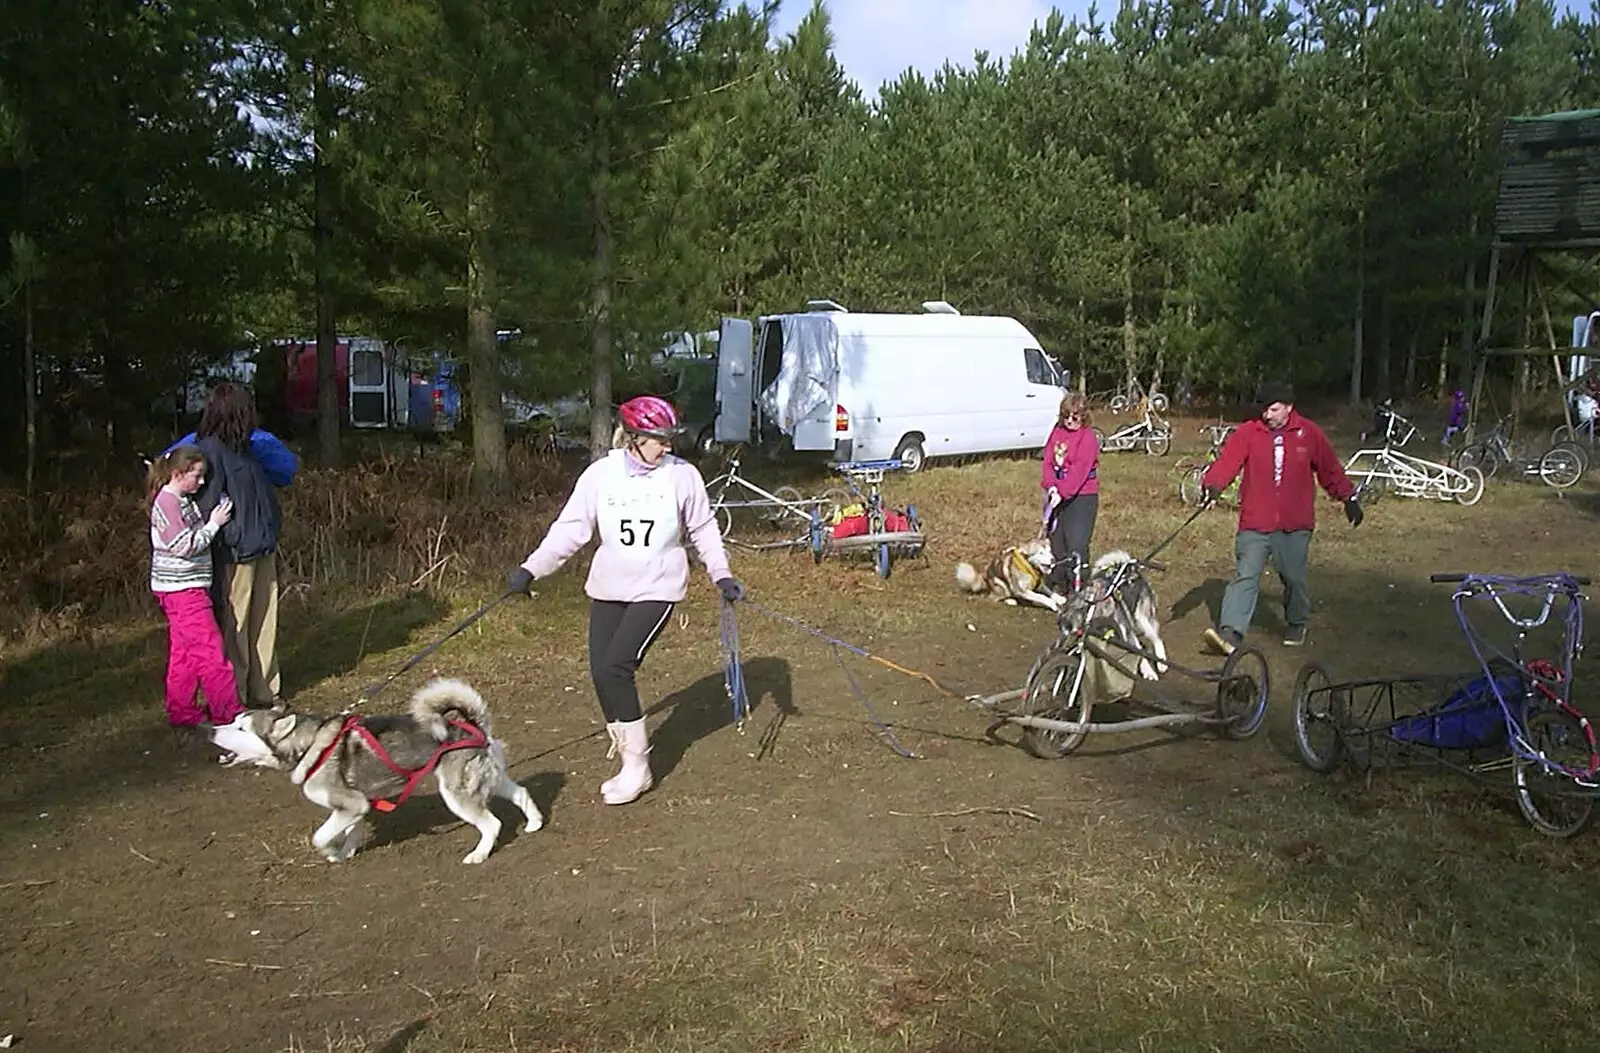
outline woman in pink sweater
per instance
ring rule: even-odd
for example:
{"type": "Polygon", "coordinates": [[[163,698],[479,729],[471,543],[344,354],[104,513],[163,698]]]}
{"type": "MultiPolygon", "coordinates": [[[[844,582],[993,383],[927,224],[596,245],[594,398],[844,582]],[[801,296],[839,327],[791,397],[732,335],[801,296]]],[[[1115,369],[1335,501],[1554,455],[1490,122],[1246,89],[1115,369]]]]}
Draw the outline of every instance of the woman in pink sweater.
{"type": "Polygon", "coordinates": [[[1043,452],[1041,485],[1044,491],[1044,518],[1054,561],[1047,583],[1058,593],[1066,594],[1080,581],[1088,565],[1089,549],[1097,513],[1099,444],[1092,427],[1087,401],[1082,394],[1068,393],[1060,404],[1057,425],[1052,429],[1043,452]]]}
{"type": "Polygon", "coordinates": [[[554,572],[598,534],[601,540],[585,584],[590,606],[589,645],[591,675],[614,747],[621,752],[622,769],[600,787],[606,804],[629,804],[654,784],[648,760],[649,742],[635,679],[641,661],[668,622],[674,605],[686,596],[689,574],[686,535],[727,603],[743,598],[742,586],[732,576],[703,479],[695,466],[669,453],[672,440],[681,433],[676,412],[669,402],[650,395],[623,402],[613,450],[582,473],[570,498],[535,551],[507,577],[508,589],[524,592],[533,582],[554,572]]]}

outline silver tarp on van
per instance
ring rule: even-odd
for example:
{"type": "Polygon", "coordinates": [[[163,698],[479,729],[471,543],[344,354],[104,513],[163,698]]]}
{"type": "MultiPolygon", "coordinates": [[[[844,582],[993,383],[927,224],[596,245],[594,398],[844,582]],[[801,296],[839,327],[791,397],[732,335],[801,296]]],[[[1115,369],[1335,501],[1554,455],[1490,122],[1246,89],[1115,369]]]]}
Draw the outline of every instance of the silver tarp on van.
{"type": "Polygon", "coordinates": [[[820,314],[787,316],[781,319],[782,343],[781,363],[776,379],[759,395],[759,405],[765,418],[776,423],[784,434],[792,433],[795,424],[824,410],[831,411],[834,395],[834,382],[838,368],[838,333],[830,317],[820,314]]]}

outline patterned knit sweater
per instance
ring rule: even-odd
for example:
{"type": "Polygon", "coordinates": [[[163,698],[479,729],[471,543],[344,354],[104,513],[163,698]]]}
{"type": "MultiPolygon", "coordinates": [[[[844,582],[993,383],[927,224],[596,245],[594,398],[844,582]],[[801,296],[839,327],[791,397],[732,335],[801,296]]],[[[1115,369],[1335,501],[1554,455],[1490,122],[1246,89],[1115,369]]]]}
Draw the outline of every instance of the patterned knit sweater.
{"type": "Polygon", "coordinates": [[[212,580],[212,558],[209,547],[218,530],[207,521],[192,498],[164,485],[153,500],[150,514],[152,551],[150,588],[155,592],[171,592],[193,588],[208,588],[212,580]]]}

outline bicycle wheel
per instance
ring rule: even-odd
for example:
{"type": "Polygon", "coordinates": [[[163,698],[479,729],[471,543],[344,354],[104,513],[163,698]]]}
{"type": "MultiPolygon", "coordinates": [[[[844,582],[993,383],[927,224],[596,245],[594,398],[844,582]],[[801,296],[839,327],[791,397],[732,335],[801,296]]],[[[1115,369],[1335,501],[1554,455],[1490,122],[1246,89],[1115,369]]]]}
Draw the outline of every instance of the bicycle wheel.
{"type": "Polygon", "coordinates": [[[849,489],[835,486],[825,489],[816,499],[821,502],[820,510],[825,519],[831,520],[835,514],[855,500],[849,489]]]}
{"type": "Polygon", "coordinates": [[[1538,832],[1554,838],[1566,838],[1581,832],[1591,821],[1595,804],[1594,794],[1580,786],[1566,773],[1546,767],[1548,762],[1573,770],[1587,771],[1590,758],[1589,739],[1581,722],[1565,709],[1539,709],[1524,719],[1524,738],[1537,756],[1525,757],[1519,752],[1514,759],[1514,781],[1518,806],[1527,821],[1538,832]]]}
{"type": "Polygon", "coordinates": [[[1538,461],[1538,473],[1541,481],[1555,489],[1564,489],[1570,487],[1578,482],[1582,474],[1581,466],[1577,456],[1569,446],[1557,446],[1546,452],[1538,461]]]}
{"type": "Polygon", "coordinates": [[[1144,444],[1147,454],[1158,457],[1164,456],[1170,452],[1172,443],[1172,438],[1170,430],[1158,431],[1147,437],[1144,444]]]}
{"type": "Polygon", "coordinates": [[[1110,400],[1108,406],[1109,411],[1113,414],[1118,414],[1128,408],[1129,401],[1126,395],[1122,394],[1116,394],[1110,400]]]}
{"type": "Polygon", "coordinates": [[[1459,470],[1467,477],[1468,487],[1465,491],[1454,495],[1455,500],[1463,506],[1470,506],[1476,504],[1481,498],[1484,492],[1485,482],[1482,471],[1475,466],[1468,466],[1459,470]]]}
{"type": "Polygon", "coordinates": [[[1197,465],[1191,469],[1180,479],[1179,488],[1179,495],[1182,502],[1187,506],[1194,507],[1199,505],[1202,494],[1202,481],[1204,473],[1204,466],[1197,465]]]}
{"type": "Polygon", "coordinates": [[[1460,449],[1453,458],[1451,466],[1463,470],[1469,466],[1477,467],[1488,477],[1493,477],[1501,465],[1501,458],[1494,448],[1484,443],[1475,443],[1460,449]]]}
{"type": "Polygon", "coordinates": [[[1296,748],[1302,762],[1313,771],[1326,773],[1334,770],[1342,759],[1345,747],[1343,723],[1347,710],[1325,669],[1315,662],[1307,662],[1299,671],[1293,688],[1292,713],[1296,748]]]}
{"type": "Polygon", "coordinates": [[[1574,441],[1558,444],[1560,448],[1570,451],[1577,459],[1581,474],[1586,474],[1590,464],[1590,457],[1588,449],[1581,443],[1574,441]]]}
{"type": "Polygon", "coordinates": [[[1264,721],[1270,696],[1270,675],[1264,655],[1254,647],[1239,647],[1228,657],[1221,671],[1217,689],[1217,715],[1229,721],[1220,727],[1222,734],[1231,739],[1242,740],[1254,736],[1264,721]]]}
{"type": "MultiPolygon", "coordinates": [[[[1022,704],[1022,715],[1088,724],[1093,702],[1088,684],[1087,667],[1088,658],[1080,643],[1067,650],[1053,644],[1036,662],[1028,677],[1022,704]]],[[[1077,749],[1088,735],[1086,731],[1071,732],[1024,726],[1022,741],[1025,749],[1034,756],[1043,759],[1060,759],[1077,749]]]]}
{"type": "Polygon", "coordinates": [[[1151,395],[1149,400],[1151,408],[1157,413],[1164,413],[1169,409],[1170,403],[1165,393],[1158,392],[1151,395]]]}
{"type": "Polygon", "coordinates": [[[1550,442],[1552,446],[1564,443],[1576,441],[1577,435],[1574,429],[1569,425],[1564,424],[1554,429],[1551,435],[1550,442]]]}
{"type": "Polygon", "coordinates": [[[892,564],[892,555],[889,543],[882,543],[877,546],[876,557],[876,572],[880,578],[887,579],[890,575],[892,564]]]}
{"type": "Polygon", "coordinates": [[[770,526],[776,526],[783,522],[791,513],[789,505],[797,505],[804,501],[804,497],[798,489],[792,486],[785,485],[775,488],[772,492],[774,497],[781,503],[762,509],[762,515],[765,522],[770,526]]]}

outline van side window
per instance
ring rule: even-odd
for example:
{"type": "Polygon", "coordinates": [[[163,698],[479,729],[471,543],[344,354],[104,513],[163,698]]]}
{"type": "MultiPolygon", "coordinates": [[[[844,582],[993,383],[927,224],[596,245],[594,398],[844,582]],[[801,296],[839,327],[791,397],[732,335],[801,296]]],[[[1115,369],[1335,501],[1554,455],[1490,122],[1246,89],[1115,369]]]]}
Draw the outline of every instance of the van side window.
{"type": "Polygon", "coordinates": [[[1027,379],[1028,383],[1044,385],[1054,385],[1058,383],[1058,378],[1041,349],[1029,347],[1024,349],[1027,379]]]}

